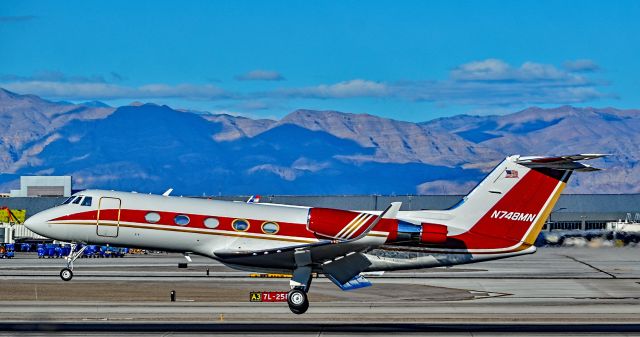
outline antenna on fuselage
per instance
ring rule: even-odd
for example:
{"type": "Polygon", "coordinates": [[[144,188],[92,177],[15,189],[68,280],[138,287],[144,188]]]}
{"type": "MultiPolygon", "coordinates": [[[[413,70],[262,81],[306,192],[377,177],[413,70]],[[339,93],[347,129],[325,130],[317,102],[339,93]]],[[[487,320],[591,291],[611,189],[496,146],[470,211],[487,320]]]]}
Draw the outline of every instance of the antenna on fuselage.
{"type": "Polygon", "coordinates": [[[169,189],[165,191],[162,195],[162,196],[166,196],[165,197],[170,195],[172,193],[173,189],[171,188],[169,188],[169,189]]]}

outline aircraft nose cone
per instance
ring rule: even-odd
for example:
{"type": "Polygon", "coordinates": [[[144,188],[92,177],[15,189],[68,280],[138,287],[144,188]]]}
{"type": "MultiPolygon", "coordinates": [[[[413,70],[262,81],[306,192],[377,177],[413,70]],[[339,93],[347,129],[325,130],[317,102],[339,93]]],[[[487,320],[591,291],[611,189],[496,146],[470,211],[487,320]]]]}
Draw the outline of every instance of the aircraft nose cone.
{"type": "Polygon", "coordinates": [[[43,235],[44,229],[45,231],[46,223],[47,219],[43,216],[42,212],[34,215],[26,219],[24,223],[24,226],[30,230],[37,234],[43,235]]]}

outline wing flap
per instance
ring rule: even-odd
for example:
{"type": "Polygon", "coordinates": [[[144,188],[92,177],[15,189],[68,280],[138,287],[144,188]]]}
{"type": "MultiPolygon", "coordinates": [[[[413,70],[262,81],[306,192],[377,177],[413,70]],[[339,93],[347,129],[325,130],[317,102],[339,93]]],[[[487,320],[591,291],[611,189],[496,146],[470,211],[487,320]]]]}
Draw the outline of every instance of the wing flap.
{"type": "Polygon", "coordinates": [[[342,290],[345,291],[353,290],[361,288],[368,287],[372,285],[372,283],[366,279],[362,274],[358,274],[350,280],[345,283],[340,283],[328,274],[327,277],[342,290]]]}
{"type": "Polygon", "coordinates": [[[352,253],[324,264],[322,267],[324,274],[332,278],[336,284],[345,284],[365,270],[371,265],[371,261],[364,256],[364,254],[358,253],[352,253]]]}

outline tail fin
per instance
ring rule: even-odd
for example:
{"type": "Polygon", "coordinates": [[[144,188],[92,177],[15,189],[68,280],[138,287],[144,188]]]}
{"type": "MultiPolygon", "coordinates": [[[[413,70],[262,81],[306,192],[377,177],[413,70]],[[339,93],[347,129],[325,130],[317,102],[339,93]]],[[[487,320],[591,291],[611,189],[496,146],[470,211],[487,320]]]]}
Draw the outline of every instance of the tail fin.
{"type": "Polygon", "coordinates": [[[523,249],[532,245],[542,228],[546,219],[553,208],[573,171],[592,171],[597,169],[578,161],[599,158],[606,155],[593,154],[554,157],[532,157],[510,156],[501,163],[457,205],[442,214],[444,219],[437,221],[449,227],[449,244],[454,242],[470,251],[486,252],[503,251],[510,249],[523,249]]]}
{"type": "Polygon", "coordinates": [[[260,195],[251,195],[246,202],[247,203],[259,203],[260,201],[260,195]]]}

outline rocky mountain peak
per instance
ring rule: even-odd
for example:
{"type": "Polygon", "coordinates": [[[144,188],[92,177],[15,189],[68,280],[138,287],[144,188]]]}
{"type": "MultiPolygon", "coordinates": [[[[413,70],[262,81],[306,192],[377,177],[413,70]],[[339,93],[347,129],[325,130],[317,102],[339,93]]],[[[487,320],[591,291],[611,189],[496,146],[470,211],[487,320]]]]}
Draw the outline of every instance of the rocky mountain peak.
{"type": "Polygon", "coordinates": [[[22,95],[0,88],[0,118],[3,122],[3,131],[0,135],[0,171],[6,172],[15,169],[15,164],[26,160],[25,158],[41,150],[42,146],[55,136],[55,131],[73,120],[81,120],[103,118],[109,115],[114,110],[110,108],[97,108],[65,103],[56,103],[48,101],[34,95],[22,95]]]}
{"type": "Polygon", "coordinates": [[[17,96],[17,94],[7,90],[3,88],[0,88],[0,99],[5,99],[12,98],[16,96],[17,96]]]}
{"type": "Polygon", "coordinates": [[[104,188],[164,188],[169,181],[183,183],[185,192],[201,194],[203,189],[239,193],[407,193],[440,191],[444,189],[449,193],[466,193],[495,162],[510,154],[537,155],[560,155],[578,153],[613,153],[600,167],[607,169],[596,174],[576,175],[568,190],[574,192],[639,192],[640,188],[640,111],[609,108],[579,108],[565,106],[549,109],[533,107],[512,114],[485,116],[458,115],[422,123],[405,122],[366,114],[356,114],[334,111],[296,110],[279,121],[179,110],[153,104],[114,108],[51,102],[32,95],[21,95],[0,88],[0,117],[4,123],[4,132],[0,136],[0,171],[6,174],[14,175],[48,172],[73,175],[89,187],[104,188]]]}

